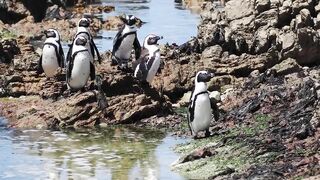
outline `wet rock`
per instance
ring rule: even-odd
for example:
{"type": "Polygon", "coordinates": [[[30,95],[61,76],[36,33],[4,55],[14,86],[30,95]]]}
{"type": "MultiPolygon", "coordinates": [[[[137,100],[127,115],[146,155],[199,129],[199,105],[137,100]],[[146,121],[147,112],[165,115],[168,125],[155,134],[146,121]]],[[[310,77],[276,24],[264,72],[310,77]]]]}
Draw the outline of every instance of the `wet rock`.
{"type": "Polygon", "coordinates": [[[290,58],[288,59],[287,59],[278,64],[277,64],[273,67],[271,68],[276,70],[278,75],[285,75],[300,71],[302,70],[301,66],[298,64],[297,63],[295,59],[290,58]]]}

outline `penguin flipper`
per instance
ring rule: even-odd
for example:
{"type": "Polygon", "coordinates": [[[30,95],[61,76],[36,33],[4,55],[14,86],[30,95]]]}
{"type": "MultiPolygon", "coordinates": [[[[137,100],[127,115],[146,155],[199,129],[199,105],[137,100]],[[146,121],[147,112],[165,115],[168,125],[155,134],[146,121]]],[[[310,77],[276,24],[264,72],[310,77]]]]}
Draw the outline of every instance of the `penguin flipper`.
{"type": "Polygon", "coordinates": [[[219,118],[219,108],[218,108],[216,100],[212,98],[210,98],[210,102],[212,113],[214,117],[215,120],[218,120],[219,118]]]}
{"type": "Polygon", "coordinates": [[[65,59],[62,47],[60,41],[58,41],[59,47],[59,54],[60,62],[59,60],[60,64],[59,64],[61,68],[67,67],[66,66],[65,59]]]}
{"type": "Polygon", "coordinates": [[[71,56],[73,48],[74,41],[73,41],[67,53],[66,63],[69,63],[67,62],[71,61],[72,56],[71,58],[71,56]]]}
{"type": "Polygon", "coordinates": [[[195,102],[196,96],[193,100],[193,97],[192,99],[194,92],[195,89],[194,89],[191,94],[189,101],[188,111],[187,116],[188,114],[188,125],[192,135],[194,134],[194,132],[192,128],[191,123],[193,122],[194,118],[195,102]]]}
{"type": "Polygon", "coordinates": [[[90,64],[90,78],[91,80],[95,80],[95,67],[93,63],[91,61],[90,64]]]}
{"type": "Polygon", "coordinates": [[[71,76],[71,74],[73,66],[73,59],[70,59],[70,61],[67,61],[67,71],[66,76],[67,74],[67,81],[71,76]]]}
{"type": "Polygon", "coordinates": [[[42,74],[44,71],[42,67],[42,55],[41,55],[38,61],[37,68],[37,74],[42,74]]]}
{"type": "Polygon", "coordinates": [[[135,32],[135,37],[133,45],[135,50],[135,55],[136,59],[140,58],[141,52],[141,46],[137,37],[137,35],[135,32]]]}
{"type": "Polygon", "coordinates": [[[90,43],[93,47],[92,46],[93,50],[92,48],[93,59],[94,57],[94,50],[96,52],[99,64],[101,64],[101,59],[102,59],[99,52],[97,47],[92,38],[91,39],[91,43],[90,43]]]}
{"type": "Polygon", "coordinates": [[[113,46],[112,55],[115,55],[115,53],[118,49],[119,48],[123,38],[122,36],[122,32],[124,28],[124,25],[118,32],[115,37],[113,41],[113,46]]]}
{"type": "Polygon", "coordinates": [[[160,74],[162,71],[163,68],[164,70],[164,65],[165,65],[164,61],[160,59],[160,66],[157,72],[158,73],[160,74]]]}

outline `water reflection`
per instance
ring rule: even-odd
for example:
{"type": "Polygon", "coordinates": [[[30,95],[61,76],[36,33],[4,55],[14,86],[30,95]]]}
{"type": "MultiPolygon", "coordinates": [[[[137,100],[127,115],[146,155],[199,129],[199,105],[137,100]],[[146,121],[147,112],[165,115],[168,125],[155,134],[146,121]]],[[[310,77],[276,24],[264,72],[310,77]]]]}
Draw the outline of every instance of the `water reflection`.
{"type": "MultiPolygon", "coordinates": [[[[142,27],[138,29],[138,37],[141,43],[148,34],[153,33],[160,35],[165,38],[158,43],[164,44],[168,42],[169,44],[174,43],[181,44],[189,40],[192,36],[196,36],[197,32],[197,25],[199,21],[199,15],[192,13],[189,10],[183,9],[181,4],[174,3],[174,0],[152,0],[148,1],[142,0],[141,1],[135,0],[130,1],[126,0],[122,1],[114,0],[102,0],[103,5],[110,5],[115,6],[115,11],[110,13],[105,13],[102,15],[104,20],[111,16],[115,16],[125,14],[131,14],[136,16],[142,19],[145,23],[142,27]]],[[[95,39],[96,44],[101,47],[99,50],[104,51],[112,49],[112,40],[117,32],[115,31],[101,31],[101,36],[106,38],[100,39],[95,39]]]]}
{"type": "Polygon", "coordinates": [[[181,179],[180,176],[170,171],[169,166],[177,157],[169,148],[175,144],[184,141],[167,136],[163,132],[145,129],[138,129],[130,127],[117,127],[113,128],[103,129],[92,131],[69,131],[65,132],[55,131],[54,132],[48,131],[30,130],[16,131],[0,130],[0,144],[1,148],[0,153],[5,156],[0,156],[0,179],[5,178],[22,178],[59,179],[159,179],[181,179]]]}

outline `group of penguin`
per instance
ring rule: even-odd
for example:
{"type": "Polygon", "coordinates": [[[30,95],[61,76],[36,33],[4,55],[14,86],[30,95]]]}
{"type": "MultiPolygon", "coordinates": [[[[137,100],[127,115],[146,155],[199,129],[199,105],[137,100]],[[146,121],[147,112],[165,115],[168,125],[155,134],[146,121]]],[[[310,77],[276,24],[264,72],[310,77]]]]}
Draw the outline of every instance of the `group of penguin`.
{"type": "MultiPolygon", "coordinates": [[[[81,18],[78,23],[76,34],[65,59],[61,44],[59,32],[54,29],[49,29],[45,31],[46,39],[43,46],[42,54],[38,62],[38,74],[43,73],[49,78],[55,76],[59,69],[66,68],[66,82],[69,90],[78,90],[83,88],[86,84],[89,78],[95,81],[95,58],[101,64],[101,57],[91,35],[89,30],[90,20],[86,18],[81,18]]],[[[161,63],[160,52],[158,45],[158,41],[163,38],[153,34],[148,35],[145,39],[141,48],[137,35],[137,23],[138,19],[132,15],[127,15],[121,18],[125,25],[119,30],[114,39],[112,52],[111,65],[117,65],[119,70],[127,72],[129,71],[128,63],[131,58],[132,51],[134,48],[136,60],[132,62],[133,75],[141,82],[146,84],[150,84],[158,71],[161,63]]],[[[212,104],[209,97],[206,84],[214,75],[207,71],[200,71],[196,74],[195,81],[195,88],[190,98],[188,117],[188,123],[192,133],[196,138],[198,132],[205,130],[207,136],[209,132],[209,128],[212,118],[212,104]]]]}

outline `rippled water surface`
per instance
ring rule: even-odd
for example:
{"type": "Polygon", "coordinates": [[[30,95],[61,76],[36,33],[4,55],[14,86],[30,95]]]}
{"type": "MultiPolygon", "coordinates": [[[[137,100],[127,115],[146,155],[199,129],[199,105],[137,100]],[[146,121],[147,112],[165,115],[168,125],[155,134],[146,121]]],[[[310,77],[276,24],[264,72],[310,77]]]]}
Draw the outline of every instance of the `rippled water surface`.
{"type": "MultiPolygon", "coordinates": [[[[107,14],[103,14],[103,18],[105,19],[109,16],[119,15],[124,14],[129,14],[134,15],[139,18],[146,22],[137,32],[140,44],[148,34],[153,33],[164,37],[165,38],[158,42],[164,44],[167,43],[174,43],[181,44],[189,40],[192,36],[196,36],[197,32],[197,26],[199,19],[199,15],[197,14],[191,13],[191,11],[183,8],[181,4],[174,3],[174,0],[132,0],[134,1],[126,0],[102,0],[103,4],[115,6],[115,11],[107,14]]],[[[116,35],[117,31],[102,31],[101,33],[102,39],[95,39],[98,47],[101,51],[112,50],[112,45],[113,37],[116,35]]]]}
{"type": "Polygon", "coordinates": [[[28,130],[14,130],[0,127],[0,179],[184,179],[177,174],[170,171],[170,164],[178,158],[176,154],[172,152],[172,147],[178,143],[184,142],[185,140],[172,137],[160,131],[145,129],[141,129],[126,127],[116,127],[97,130],[69,131],[64,132],[58,131],[28,130]]]}

